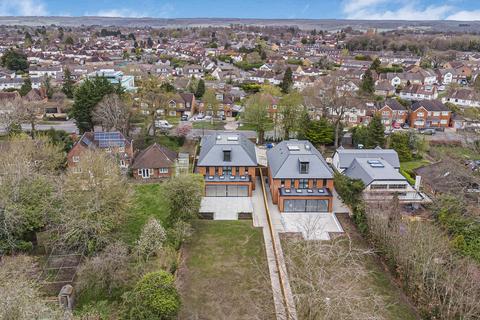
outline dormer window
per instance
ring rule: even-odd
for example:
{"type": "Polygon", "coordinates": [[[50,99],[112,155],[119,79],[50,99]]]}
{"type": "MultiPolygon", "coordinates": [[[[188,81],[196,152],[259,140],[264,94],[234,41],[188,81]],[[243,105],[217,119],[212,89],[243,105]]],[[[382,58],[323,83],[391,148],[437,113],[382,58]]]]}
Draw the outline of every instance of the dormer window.
{"type": "Polygon", "coordinates": [[[223,150],[223,161],[226,162],[230,162],[231,160],[231,150],[223,150]]]}
{"type": "Polygon", "coordinates": [[[300,164],[300,174],[307,174],[309,170],[309,162],[303,161],[301,161],[300,164]]]}

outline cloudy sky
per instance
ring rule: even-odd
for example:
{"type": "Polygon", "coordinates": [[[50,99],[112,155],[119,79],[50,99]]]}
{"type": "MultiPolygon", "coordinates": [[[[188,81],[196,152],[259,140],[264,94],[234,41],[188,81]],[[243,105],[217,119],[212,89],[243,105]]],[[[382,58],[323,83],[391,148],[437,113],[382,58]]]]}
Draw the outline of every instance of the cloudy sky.
{"type": "Polygon", "coordinates": [[[409,20],[438,20],[442,19],[459,20],[480,20],[480,0],[339,0],[335,1],[313,0],[242,0],[236,1],[222,0],[111,0],[0,0],[0,16],[42,16],[46,15],[81,16],[150,17],[170,18],[187,17],[227,17],[250,18],[297,18],[378,19],[409,20]]]}

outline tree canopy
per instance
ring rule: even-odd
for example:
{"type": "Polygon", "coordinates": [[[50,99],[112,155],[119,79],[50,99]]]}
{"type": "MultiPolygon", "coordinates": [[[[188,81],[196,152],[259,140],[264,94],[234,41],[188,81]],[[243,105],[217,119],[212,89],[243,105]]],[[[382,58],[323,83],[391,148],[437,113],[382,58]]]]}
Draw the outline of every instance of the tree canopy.
{"type": "Polygon", "coordinates": [[[4,67],[10,70],[15,71],[26,71],[29,67],[29,65],[26,54],[22,52],[15,50],[11,48],[4,53],[0,60],[0,64],[4,67]]]}

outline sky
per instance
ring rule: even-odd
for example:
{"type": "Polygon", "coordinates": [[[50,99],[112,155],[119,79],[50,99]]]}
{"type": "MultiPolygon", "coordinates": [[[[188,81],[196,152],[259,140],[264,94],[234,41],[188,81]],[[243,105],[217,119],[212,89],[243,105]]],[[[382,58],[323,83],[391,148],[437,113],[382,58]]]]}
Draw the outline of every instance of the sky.
{"type": "Polygon", "coordinates": [[[334,0],[330,1],[318,0],[153,0],[0,0],[0,16],[87,16],[135,17],[182,18],[214,17],[237,18],[310,19],[325,19],[410,20],[480,20],[480,0],[334,0]]]}

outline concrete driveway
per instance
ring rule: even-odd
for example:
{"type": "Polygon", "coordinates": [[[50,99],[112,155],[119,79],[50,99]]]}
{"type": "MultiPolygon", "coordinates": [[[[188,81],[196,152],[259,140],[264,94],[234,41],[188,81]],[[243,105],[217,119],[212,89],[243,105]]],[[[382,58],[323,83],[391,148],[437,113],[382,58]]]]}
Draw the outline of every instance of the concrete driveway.
{"type": "Polygon", "coordinates": [[[214,213],[214,220],[238,220],[238,213],[253,213],[253,208],[252,199],[249,197],[203,197],[201,202],[200,213],[214,213]]]}

